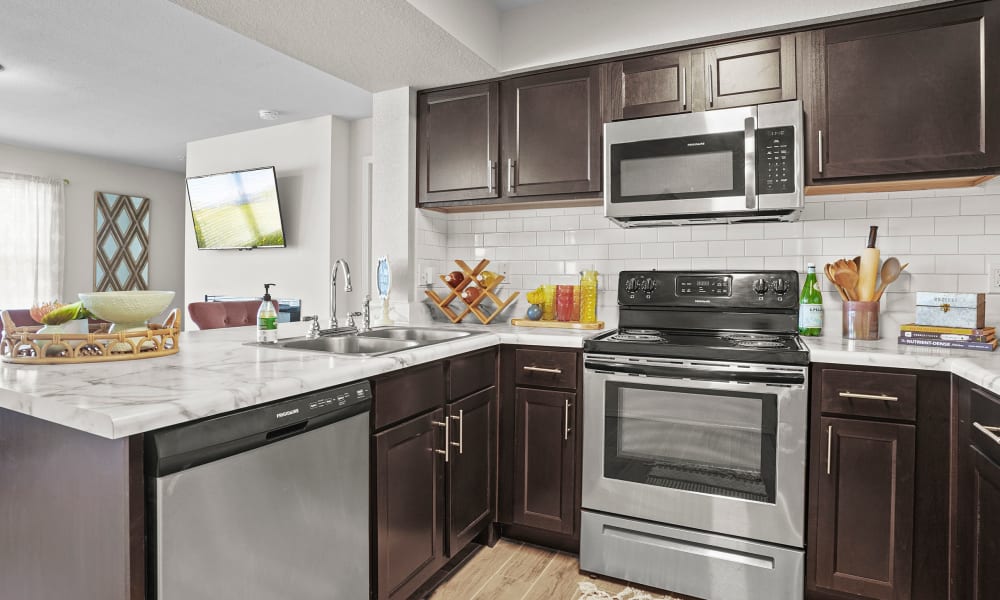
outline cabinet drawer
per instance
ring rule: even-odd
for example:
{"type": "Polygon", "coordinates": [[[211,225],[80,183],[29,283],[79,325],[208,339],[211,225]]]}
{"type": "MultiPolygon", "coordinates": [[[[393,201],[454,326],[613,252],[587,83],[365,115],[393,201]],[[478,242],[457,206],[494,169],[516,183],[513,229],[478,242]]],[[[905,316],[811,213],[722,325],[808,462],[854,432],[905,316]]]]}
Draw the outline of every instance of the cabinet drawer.
{"type": "Polygon", "coordinates": [[[516,371],[515,380],[517,385],[540,386],[575,390],[577,386],[577,352],[539,350],[517,349],[515,359],[515,367],[516,371]]]}
{"type": "Polygon", "coordinates": [[[374,428],[378,429],[416,415],[441,405],[445,398],[445,378],[443,362],[437,362],[429,365],[417,367],[374,381],[374,428]]]}
{"type": "Polygon", "coordinates": [[[488,351],[459,357],[449,361],[449,393],[448,398],[449,402],[462,398],[479,391],[495,385],[496,377],[496,352],[493,348],[488,351]]]}
{"type": "Polygon", "coordinates": [[[823,413],[894,419],[908,421],[916,421],[917,376],[912,374],[828,369],[822,372],[821,409],[823,413]]]}

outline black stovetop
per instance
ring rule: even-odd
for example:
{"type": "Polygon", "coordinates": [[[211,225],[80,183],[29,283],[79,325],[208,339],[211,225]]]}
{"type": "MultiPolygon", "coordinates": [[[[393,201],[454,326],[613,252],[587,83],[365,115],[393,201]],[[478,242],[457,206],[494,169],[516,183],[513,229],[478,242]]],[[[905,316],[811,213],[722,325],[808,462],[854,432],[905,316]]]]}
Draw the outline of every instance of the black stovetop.
{"type": "Polygon", "coordinates": [[[779,364],[808,364],[808,351],[797,334],[798,308],[798,274],[794,271],[622,271],[619,276],[618,292],[620,329],[591,338],[585,342],[584,351],[591,353],[779,364]]]}

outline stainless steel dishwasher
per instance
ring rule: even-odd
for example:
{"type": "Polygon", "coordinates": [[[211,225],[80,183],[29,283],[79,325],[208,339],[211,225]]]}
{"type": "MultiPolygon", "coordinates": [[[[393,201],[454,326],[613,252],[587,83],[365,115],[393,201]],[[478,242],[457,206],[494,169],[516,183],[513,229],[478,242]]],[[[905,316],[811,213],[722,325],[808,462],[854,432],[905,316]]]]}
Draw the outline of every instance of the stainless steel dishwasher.
{"type": "Polygon", "coordinates": [[[159,600],[353,600],[369,598],[369,411],[372,391],[366,381],[319,391],[240,411],[147,434],[146,446],[149,535],[149,596],[159,600]]]}

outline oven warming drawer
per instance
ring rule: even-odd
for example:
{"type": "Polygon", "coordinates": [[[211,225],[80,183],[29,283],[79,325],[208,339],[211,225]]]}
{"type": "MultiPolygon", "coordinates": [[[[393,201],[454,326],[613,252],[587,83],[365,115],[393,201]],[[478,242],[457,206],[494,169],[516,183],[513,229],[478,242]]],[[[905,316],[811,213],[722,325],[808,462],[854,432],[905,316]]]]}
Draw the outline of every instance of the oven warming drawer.
{"type": "Polygon", "coordinates": [[[716,600],[801,600],[803,592],[804,551],[725,536],[624,518],[583,510],[581,520],[581,542],[580,565],[581,571],[601,574],[677,593],[716,600]]]}

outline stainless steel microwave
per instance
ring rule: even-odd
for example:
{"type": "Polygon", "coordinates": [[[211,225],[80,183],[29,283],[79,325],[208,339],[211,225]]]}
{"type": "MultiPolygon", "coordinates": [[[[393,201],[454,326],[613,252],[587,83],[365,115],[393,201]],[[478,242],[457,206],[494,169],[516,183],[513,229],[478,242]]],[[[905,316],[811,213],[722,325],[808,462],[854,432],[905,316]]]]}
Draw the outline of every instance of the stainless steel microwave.
{"type": "Polygon", "coordinates": [[[762,105],[606,123],[604,133],[604,215],[623,227],[758,221],[791,221],[797,219],[803,205],[803,114],[800,100],[762,105]]]}

